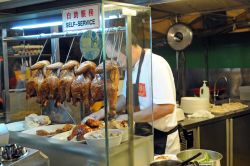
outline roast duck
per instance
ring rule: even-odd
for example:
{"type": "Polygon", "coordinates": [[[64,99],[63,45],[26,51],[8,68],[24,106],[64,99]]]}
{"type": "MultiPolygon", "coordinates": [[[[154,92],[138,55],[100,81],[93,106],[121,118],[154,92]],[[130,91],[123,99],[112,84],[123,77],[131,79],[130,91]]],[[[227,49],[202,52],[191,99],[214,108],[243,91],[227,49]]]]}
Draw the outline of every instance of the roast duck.
{"type": "Polygon", "coordinates": [[[100,129],[104,127],[102,123],[98,120],[88,119],[85,124],[80,124],[75,126],[72,131],[70,135],[67,138],[67,140],[72,140],[76,135],[76,140],[79,141],[84,140],[84,134],[85,134],[92,131],[100,129]]]}
{"type": "MultiPolygon", "coordinates": [[[[119,85],[119,70],[118,66],[116,62],[108,61],[106,61],[105,66],[107,73],[107,91],[109,106],[109,113],[112,115],[116,114],[115,113],[116,108],[118,91],[119,85]]],[[[95,77],[92,82],[91,85],[91,94],[92,98],[94,101],[103,100],[104,98],[104,72],[103,63],[99,64],[101,65],[98,65],[95,71],[96,73],[95,77]]]]}
{"type": "MultiPolygon", "coordinates": [[[[27,83],[27,99],[34,96],[37,96],[39,103],[43,106],[47,106],[49,100],[54,100],[57,108],[60,104],[66,101],[70,103],[71,99],[74,106],[79,102],[83,102],[86,111],[90,110],[91,105],[95,102],[104,100],[104,72],[103,63],[102,63],[96,67],[96,64],[90,61],[86,61],[80,64],[77,61],[71,60],[64,64],[64,65],[60,62],[55,63],[50,65],[48,61],[41,61],[37,63],[30,68],[33,70],[37,70],[30,79],[27,83]]],[[[119,81],[119,71],[117,63],[112,61],[106,61],[105,65],[107,77],[107,93],[109,105],[109,113],[114,114],[116,108],[118,91],[119,81]]]]}
{"type": "Polygon", "coordinates": [[[45,78],[46,74],[45,68],[50,64],[50,62],[46,60],[42,61],[40,61],[31,66],[31,76],[27,82],[26,85],[26,99],[30,99],[28,98],[38,96],[41,94],[38,94],[42,83],[45,78]]]}
{"type": "Polygon", "coordinates": [[[66,100],[68,102],[72,101],[71,100],[72,95],[71,94],[71,85],[73,81],[74,81],[76,76],[75,77],[75,72],[76,70],[79,66],[79,62],[74,60],[70,60],[62,66],[60,73],[59,85],[58,90],[58,97],[56,102],[56,106],[58,106],[64,102],[66,100]]]}
{"type": "Polygon", "coordinates": [[[72,140],[76,135],[76,140],[79,141],[84,140],[84,134],[88,133],[89,132],[93,131],[93,129],[88,126],[84,124],[81,124],[77,125],[77,126],[73,128],[72,132],[67,138],[67,140],[72,140]]]}
{"type": "Polygon", "coordinates": [[[76,105],[77,102],[82,101],[85,107],[85,110],[90,110],[90,105],[92,104],[92,100],[90,92],[91,81],[92,81],[95,75],[95,72],[96,64],[90,61],[86,61],[82,63],[81,63],[80,67],[75,71],[76,76],[77,75],[76,79],[72,82],[71,86],[71,90],[72,98],[73,105],[76,105]]]}
{"type": "Polygon", "coordinates": [[[60,68],[64,65],[60,62],[56,62],[56,63],[46,66],[46,70],[47,70],[49,74],[44,80],[41,85],[40,92],[40,96],[37,97],[40,97],[40,102],[42,105],[43,106],[47,106],[49,99],[58,101],[58,95],[59,79],[58,75],[60,68]]]}

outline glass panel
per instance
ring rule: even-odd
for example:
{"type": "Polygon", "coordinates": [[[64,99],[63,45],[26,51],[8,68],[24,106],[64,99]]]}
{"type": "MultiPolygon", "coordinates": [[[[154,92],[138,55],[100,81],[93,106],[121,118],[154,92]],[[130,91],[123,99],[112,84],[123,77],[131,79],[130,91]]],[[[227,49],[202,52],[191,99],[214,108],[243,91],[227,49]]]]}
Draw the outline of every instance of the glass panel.
{"type": "MultiPolygon", "coordinates": [[[[121,143],[120,147],[124,148],[119,154],[115,153],[118,149],[118,147],[110,150],[109,156],[111,165],[114,165],[125,162],[129,165],[149,165],[149,163],[152,159],[153,155],[152,145],[152,126],[148,123],[137,123],[140,122],[136,118],[136,113],[138,116],[138,111],[142,111],[146,109],[152,112],[152,102],[151,61],[151,30],[150,9],[146,7],[132,5],[112,2],[106,2],[104,5],[106,34],[105,38],[106,53],[107,59],[112,63],[117,65],[119,69],[119,83],[117,95],[120,96],[116,99],[110,95],[108,95],[109,105],[107,112],[109,113],[109,126],[116,124],[116,128],[120,122],[124,122],[128,123],[128,127],[122,130],[126,133],[127,141],[121,143]],[[141,55],[145,56],[142,68],[142,74],[140,75],[140,79],[136,86],[138,69],[141,55]],[[145,130],[137,130],[143,126],[145,130]],[[139,161],[136,156],[141,156],[139,161]],[[140,140],[144,143],[139,144],[140,140]],[[116,107],[112,106],[113,104],[118,106],[116,107]],[[145,49],[145,53],[141,53],[145,49]]],[[[111,77],[106,79],[108,87],[112,87],[111,77]]],[[[112,91],[108,89],[108,94],[112,91]]],[[[152,115],[151,120],[147,120],[152,122],[152,115]]],[[[108,141],[111,142],[112,138],[108,141]]]]}
{"type": "MultiPolygon", "coordinates": [[[[3,53],[2,49],[2,45],[1,43],[0,50],[0,118],[3,118],[4,116],[3,101],[3,97],[2,92],[4,88],[4,84],[3,81],[4,83],[3,74],[4,74],[3,67],[3,58],[2,51],[3,53]]],[[[0,40],[2,44],[2,33],[0,30],[0,40]]]]}
{"type": "MultiPolygon", "coordinates": [[[[50,41],[44,46],[45,40],[23,40],[21,41],[15,41],[7,43],[7,57],[6,61],[8,61],[8,74],[9,92],[5,92],[8,94],[10,104],[9,105],[9,111],[6,112],[7,120],[8,122],[15,121],[24,120],[24,116],[25,117],[32,113],[41,114],[42,108],[37,102],[37,98],[33,97],[27,100],[26,89],[26,83],[33,75],[30,69],[30,66],[37,62],[37,61],[46,60],[50,61],[51,57],[51,52],[50,41]],[[43,51],[41,56],[39,56],[42,50],[43,51]]],[[[7,32],[7,36],[10,37],[34,35],[45,33],[47,34],[51,32],[49,27],[44,27],[46,28],[41,28],[20,30],[16,30],[8,29],[7,32]]]]}

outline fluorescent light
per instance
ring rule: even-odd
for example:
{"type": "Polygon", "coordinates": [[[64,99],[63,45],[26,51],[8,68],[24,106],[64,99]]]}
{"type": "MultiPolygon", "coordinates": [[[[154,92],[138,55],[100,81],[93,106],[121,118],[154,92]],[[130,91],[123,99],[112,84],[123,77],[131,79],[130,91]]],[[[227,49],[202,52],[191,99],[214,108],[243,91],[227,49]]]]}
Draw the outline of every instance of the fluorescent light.
{"type": "Polygon", "coordinates": [[[106,8],[111,8],[116,6],[113,4],[104,4],[105,9],[106,8]]]}
{"type": "Polygon", "coordinates": [[[116,15],[111,15],[107,18],[110,19],[115,19],[120,18],[116,15]]]}
{"type": "Polygon", "coordinates": [[[124,7],[122,9],[122,13],[123,15],[136,16],[137,15],[137,11],[135,10],[124,7]]]}
{"type": "Polygon", "coordinates": [[[104,19],[106,20],[116,19],[120,18],[119,15],[109,15],[109,16],[104,19]]]}
{"type": "Polygon", "coordinates": [[[59,22],[53,22],[47,23],[35,24],[29,25],[19,26],[13,27],[10,29],[17,29],[21,30],[26,29],[32,29],[37,28],[48,27],[62,25],[62,21],[57,21],[59,22]]]}

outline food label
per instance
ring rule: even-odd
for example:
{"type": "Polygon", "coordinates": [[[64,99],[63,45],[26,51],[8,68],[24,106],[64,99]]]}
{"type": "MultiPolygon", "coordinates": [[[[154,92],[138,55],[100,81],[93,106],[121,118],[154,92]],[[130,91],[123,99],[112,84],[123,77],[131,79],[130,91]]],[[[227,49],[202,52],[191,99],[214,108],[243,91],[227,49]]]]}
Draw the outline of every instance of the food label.
{"type": "Polygon", "coordinates": [[[145,84],[143,83],[139,83],[138,96],[145,97],[146,97],[146,91],[145,84]]]}
{"type": "Polygon", "coordinates": [[[100,18],[99,20],[100,10],[100,6],[99,4],[96,4],[92,5],[82,6],[75,8],[64,9],[62,13],[63,23],[63,31],[72,31],[83,30],[88,29],[99,28],[100,24],[100,18]]]}

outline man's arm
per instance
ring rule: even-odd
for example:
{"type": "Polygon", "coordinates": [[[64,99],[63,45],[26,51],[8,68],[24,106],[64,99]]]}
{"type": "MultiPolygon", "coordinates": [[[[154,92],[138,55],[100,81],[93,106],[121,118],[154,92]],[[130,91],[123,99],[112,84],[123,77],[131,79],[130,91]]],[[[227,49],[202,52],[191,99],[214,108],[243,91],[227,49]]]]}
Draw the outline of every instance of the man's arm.
{"type": "Polygon", "coordinates": [[[137,122],[152,122],[152,120],[157,120],[169,114],[173,113],[175,106],[176,105],[170,104],[154,104],[153,107],[153,112],[150,106],[144,110],[142,110],[138,112],[134,112],[134,121],[137,122]]]}
{"type": "MultiPolygon", "coordinates": [[[[153,110],[149,107],[143,110],[137,111],[139,112],[134,112],[133,117],[135,122],[152,122],[153,120],[157,120],[169,114],[173,113],[175,106],[174,104],[154,104],[153,106],[153,110]]],[[[121,115],[117,118],[120,119],[127,120],[128,117],[127,114],[123,114],[125,115],[121,115]]]]}
{"type": "MultiPolygon", "coordinates": [[[[105,112],[103,107],[102,109],[101,109],[98,111],[91,114],[83,119],[82,122],[85,123],[87,119],[91,118],[94,119],[99,120],[104,118],[105,116],[105,112]]],[[[117,112],[120,112],[124,110],[126,105],[126,100],[125,96],[121,95],[118,97],[117,106],[117,112]]]]}
{"type": "Polygon", "coordinates": [[[117,102],[117,106],[116,110],[117,112],[121,112],[125,110],[126,102],[126,97],[123,95],[119,95],[118,98],[117,102]]]}

